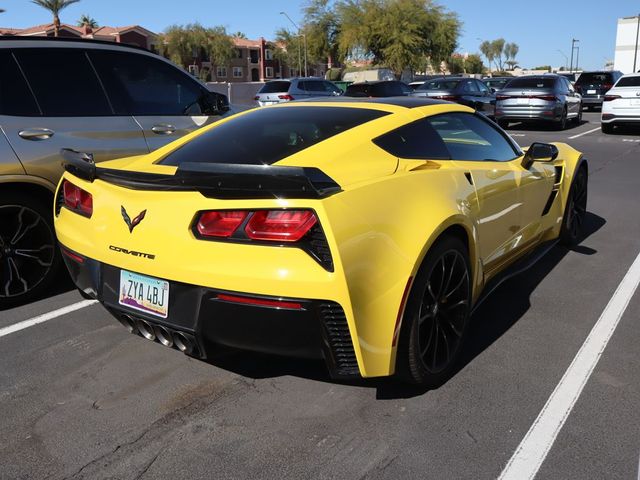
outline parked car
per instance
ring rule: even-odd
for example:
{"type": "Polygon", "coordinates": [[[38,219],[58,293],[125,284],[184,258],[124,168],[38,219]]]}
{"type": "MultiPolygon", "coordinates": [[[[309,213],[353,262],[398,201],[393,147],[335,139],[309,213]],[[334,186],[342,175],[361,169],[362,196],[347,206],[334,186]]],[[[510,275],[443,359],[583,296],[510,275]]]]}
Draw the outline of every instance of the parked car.
{"type": "Polygon", "coordinates": [[[578,78],[581,74],[581,72],[558,72],[556,73],[548,73],[551,74],[561,76],[567,79],[573,86],[578,78]]]}
{"type": "Polygon", "coordinates": [[[393,80],[385,80],[383,81],[368,82],[358,83],[354,83],[348,86],[344,94],[345,96],[352,97],[382,97],[405,96],[409,95],[412,91],[410,87],[404,82],[393,80]]]}
{"type": "Polygon", "coordinates": [[[266,106],[291,101],[317,97],[338,96],[343,93],[341,89],[330,81],[319,78],[307,77],[297,78],[268,81],[259,90],[254,98],[257,102],[259,106],[266,106]]]}
{"type": "Polygon", "coordinates": [[[488,77],[481,80],[490,90],[491,88],[494,93],[499,91],[505,87],[505,85],[514,77],[488,77]]]}
{"type": "Polygon", "coordinates": [[[47,288],[55,277],[61,261],[54,234],[51,207],[56,185],[62,173],[60,148],[68,147],[92,152],[95,162],[126,156],[146,154],[230,112],[226,96],[208,91],[203,84],[167,60],[144,49],[108,42],[40,37],[0,37],[0,63],[3,67],[0,82],[0,181],[0,308],[19,301],[25,301],[47,288]]]}
{"type": "Polygon", "coordinates": [[[446,76],[444,75],[424,75],[416,77],[413,81],[407,84],[411,87],[412,91],[413,90],[422,85],[427,81],[430,80],[437,78],[443,78],[446,76]]]}
{"type": "Polygon", "coordinates": [[[535,121],[552,122],[558,129],[562,130],[566,128],[569,121],[579,124],[582,118],[582,108],[581,97],[566,78],[553,74],[533,75],[514,78],[496,95],[495,119],[501,126],[506,127],[510,121],[530,122],[535,121]]]}
{"type": "Polygon", "coordinates": [[[459,103],[468,106],[489,117],[494,116],[496,98],[494,93],[481,81],[473,78],[451,77],[429,80],[414,91],[411,96],[446,100],[459,103]]]}
{"type": "Polygon", "coordinates": [[[583,72],[575,83],[575,90],[582,95],[582,100],[583,106],[590,110],[597,107],[602,107],[604,97],[623,74],[619,71],[595,71],[591,72],[583,72]]]}
{"type": "Polygon", "coordinates": [[[501,128],[467,107],[452,103],[417,98],[398,97],[371,99],[338,98],[326,103],[319,99],[244,112],[197,132],[188,141],[130,161],[117,161],[97,166],[85,161],[84,153],[67,152],[67,170],[60,184],[55,223],[65,262],[79,290],[98,301],[133,334],[200,359],[210,359],[222,346],[324,361],[331,375],[338,378],[396,376],[427,387],[438,387],[455,371],[467,337],[471,311],[504,280],[532,264],[558,241],[570,246],[579,243],[586,213],[588,172],[583,154],[564,143],[532,143],[525,153],[501,128]],[[427,160],[430,168],[414,168],[427,160]]]}
{"type": "Polygon", "coordinates": [[[603,99],[601,118],[601,129],[603,133],[612,133],[616,125],[623,125],[627,124],[636,125],[640,125],[640,73],[633,73],[624,75],[618,79],[614,86],[609,90],[603,99]]]}

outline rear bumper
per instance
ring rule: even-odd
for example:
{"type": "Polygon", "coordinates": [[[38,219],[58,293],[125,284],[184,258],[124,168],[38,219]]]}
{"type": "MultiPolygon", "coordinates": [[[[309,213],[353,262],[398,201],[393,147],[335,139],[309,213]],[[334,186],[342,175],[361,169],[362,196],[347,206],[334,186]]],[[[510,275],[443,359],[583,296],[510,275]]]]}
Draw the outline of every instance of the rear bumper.
{"type": "Polygon", "coordinates": [[[525,121],[556,121],[560,119],[563,111],[563,107],[550,106],[549,108],[542,109],[536,108],[536,109],[505,107],[496,106],[495,115],[496,120],[525,121]]]}
{"type": "Polygon", "coordinates": [[[169,311],[166,319],[138,311],[119,303],[120,269],[85,257],[62,247],[63,257],[74,282],[84,295],[96,299],[115,317],[122,323],[133,323],[132,333],[142,333],[135,325],[145,322],[155,328],[163,327],[174,335],[178,332],[194,340],[196,346],[186,354],[205,360],[212,357],[220,346],[293,357],[319,359],[324,360],[331,376],[335,378],[358,377],[360,373],[345,313],[341,305],[333,301],[258,296],[237,292],[231,292],[171,281],[169,291],[169,311]],[[294,303],[296,308],[288,308],[242,303],[220,299],[219,294],[236,295],[247,299],[294,303]]]}
{"type": "Polygon", "coordinates": [[[582,102],[583,106],[600,106],[604,103],[603,102],[604,95],[599,95],[595,96],[583,96],[582,98],[582,102]]]}
{"type": "Polygon", "coordinates": [[[601,118],[601,123],[630,124],[636,124],[640,123],[640,110],[635,114],[627,114],[625,115],[615,114],[607,112],[603,112],[601,118]]]}

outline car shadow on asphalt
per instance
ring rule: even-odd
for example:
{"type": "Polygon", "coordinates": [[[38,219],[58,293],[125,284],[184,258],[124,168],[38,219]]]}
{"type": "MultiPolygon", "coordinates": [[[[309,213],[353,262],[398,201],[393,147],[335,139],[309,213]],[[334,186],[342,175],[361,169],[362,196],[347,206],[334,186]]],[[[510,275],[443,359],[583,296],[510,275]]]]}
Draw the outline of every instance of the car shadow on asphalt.
{"type": "Polygon", "coordinates": [[[20,307],[53,297],[76,289],[65,267],[62,267],[56,278],[52,283],[51,287],[37,296],[29,298],[25,301],[17,301],[5,307],[0,306],[0,312],[20,307]]]}
{"type": "MultiPolygon", "coordinates": [[[[582,244],[572,249],[556,246],[543,258],[527,271],[509,280],[490,295],[477,310],[470,320],[467,343],[455,369],[447,381],[454,377],[480,354],[489,347],[514,325],[530,308],[530,296],[539,284],[558,264],[571,251],[588,256],[598,252],[582,244]]],[[[319,361],[289,358],[229,349],[224,349],[215,357],[208,360],[212,365],[252,379],[261,379],[291,376],[317,381],[371,389],[375,389],[377,400],[387,400],[416,397],[426,393],[430,390],[399,382],[394,378],[372,379],[338,380],[330,378],[323,362],[319,361]]],[[[601,228],[606,222],[601,216],[588,212],[585,218],[585,230],[583,241],[601,228]]]]}
{"type": "Polygon", "coordinates": [[[606,135],[619,136],[640,136],[640,126],[632,125],[616,125],[612,132],[606,135]]]}
{"type": "Polygon", "coordinates": [[[566,129],[562,130],[558,130],[555,124],[548,122],[540,121],[542,122],[534,122],[526,123],[516,122],[509,124],[511,125],[504,129],[508,132],[515,131],[529,131],[533,132],[537,131],[552,132],[571,132],[583,125],[591,123],[583,119],[580,123],[569,122],[566,129]]]}

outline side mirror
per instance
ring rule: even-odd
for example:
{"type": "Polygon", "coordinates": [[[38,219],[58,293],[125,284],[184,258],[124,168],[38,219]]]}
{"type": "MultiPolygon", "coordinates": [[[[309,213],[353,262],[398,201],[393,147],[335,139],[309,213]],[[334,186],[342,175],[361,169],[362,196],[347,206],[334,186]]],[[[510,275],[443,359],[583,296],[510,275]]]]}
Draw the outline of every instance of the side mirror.
{"type": "Polygon", "coordinates": [[[203,114],[208,115],[222,115],[230,110],[229,102],[226,95],[209,91],[203,92],[202,103],[202,108],[203,114]]]}
{"type": "Polygon", "coordinates": [[[494,88],[492,88],[490,89],[491,93],[495,94],[496,93],[496,89],[494,88]]]}
{"type": "Polygon", "coordinates": [[[559,153],[558,149],[555,145],[546,143],[534,142],[528,149],[524,156],[522,163],[523,168],[527,169],[535,162],[551,162],[555,160],[559,153]]]}

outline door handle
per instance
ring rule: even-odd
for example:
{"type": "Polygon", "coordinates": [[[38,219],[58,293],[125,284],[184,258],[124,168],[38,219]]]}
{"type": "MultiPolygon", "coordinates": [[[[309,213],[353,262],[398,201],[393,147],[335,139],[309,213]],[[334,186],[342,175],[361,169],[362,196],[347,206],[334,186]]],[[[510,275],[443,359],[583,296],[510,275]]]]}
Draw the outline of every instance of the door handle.
{"type": "Polygon", "coordinates": [[[44,128],[35,128],[31,129],[21,130],[18,134],[22,139],[36,141],[46,140],[52,137],[56,133],[52,130],[44,128]]]}
{"type": "Polygon", "coordinates": [[[176,129],[173,125],[167,124],[156,124],[158,125],[154,125],[151,129],[155,134],[164,135],[168,135],[173,133],[177,130],[176,129]]]}

